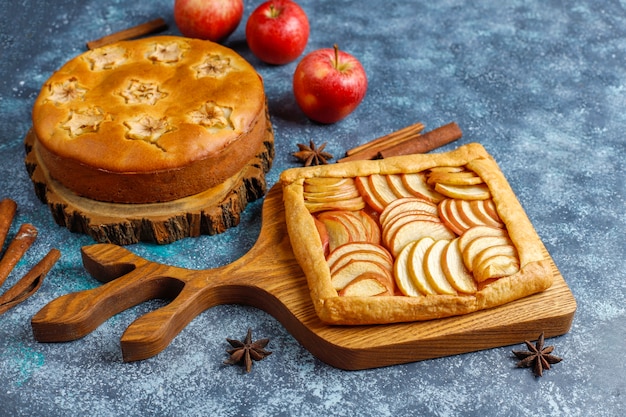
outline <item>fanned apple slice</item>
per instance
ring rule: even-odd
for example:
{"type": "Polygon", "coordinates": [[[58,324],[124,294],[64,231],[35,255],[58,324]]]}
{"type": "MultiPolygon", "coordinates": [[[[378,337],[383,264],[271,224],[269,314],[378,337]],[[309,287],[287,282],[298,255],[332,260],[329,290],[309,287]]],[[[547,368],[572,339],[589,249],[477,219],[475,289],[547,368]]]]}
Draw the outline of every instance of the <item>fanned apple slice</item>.
{"type": "Polygon", "coordinates": [[[350,297],[348,296],[359,297],[367,297],[387,295],[392,295],[383,283],[387,278],[379,274],[372,272],[367,272],[358,276],[342,289],[338,294],[339,296],[350,297]]]}
{"type": "Polygon", "coordinates": [[[512,245],[512,243],[508,237],[481,236],[473,240],[465,247],[463,253],[462,251],[463,260],[467,269],[471,272],[473,272],[474,260],[482,250],[484,250],[492,246],[507,245],[512,245]]]}
{"type": "Polygon", "coordinates": [[[384,210],[385,206],[384,202],[379,199],[375,194],[372,189],[369,182],[369,177],[355,177],[355,183],[364,201],[376,212],[380,213],[384,210]]]}
{"type": "Polygon", "coordinates": [[[367,272],[372,272],[383,275],[389,274],[387,267],[377,262],[369,260],[352,260],[334,272],[331,276],[331,283],[334,289],[338,291],[342,290],[345,287],[353,280],[360,275],[367,272]]]}
{"type": "Polygon", "coordinates": [[[433,167],[429,169],[430,173],[447,173],[462,172],[466,171],[466,168],[462,166],[436,166],[438,167],[433,167]]]}
{"type": "Polygon", "coordinates": [[[465,267],[458,244],[459,238],[455,238],[449,242],[442,252],[442,257],[441,261],[443,271],[450,284],[458,291],[463,293],[472,294],[477,291],[477,285],[474,278],[465,267]]]}
{"type": "Polygon", "coordinates": [[[353,179],[349,177],[311,177],[305,179],[303,184],[305,191],[314,189],[322,191],[331,188],[336,187],[340,187],[344,185],[353,183],[353,179]]]}
{"type": "Polygon", "coordinates": [[[349,241],[365,241],[367,237],[367,232],[362,222],[354,215],[352,211],[326,211],[317,215],[318,219],[323,222],[327,219],[334,220],[341,222],[348,231],[349,235],[349,241]]]}
{"type": "Polygon", "coordinates": [[[325,211],[318,214],[317,215],[318,220],[324,222],[327,220],[332,220],[340,222],[348,231],[350,239],[350,241],[354,241],[353,237],[357,232],[356,227],[350,219],[345,218],[344,214],[347,211],[339,210],[328,210],[330,211],[325,211]]]}
{"type": "Polygon", "coordinates": [[[386,176],[386,179],[390,188],[397,198],[414,197],[413,193],[409,190],[406,187],[402,180],[402,174],[390,174],[386,176]]]}
{"type": "Polygon", "coordinates": [[[364,227],[361,217],[359,213],[361,211],[342,211],[343,214],[349,219],[357,224],[359,224],[359,227],[364,227]]]}
{"type": "Polygon", "coordinates": [[[331,275],[335,274],[338,270],[347,264],[352,261],[368,261],[377,262],[390,272],[393,272],[393,260],[390,260],[386,255],[376,251],[363,250],[361,251],[353,251],[345,254],[337,259],[333,263],[329,263],[331,275]]]}
{"type": "Polygon", "coordinates": [[[475,212],[482,217],[486,217],[487,225],[490,222],[495,222],[500,226],[493,226],[496,227],[503,227],[503,223],[498,214],[496,209],[495,204],[492,199],[487,199],[485,200],[475,201],[471,201],[470,203],[475,212]]]}
{"type": "Polygon", "coordinates": [[[433,172],[428,176],[427,183],[434,186],[437,183],[453,185],[473,185],[480,184],[484,182],[481,177],[472,171],[462,171],[458,172],[433,172]]]}
{"type": "Polygon", "coordinates": [[[401,177],[406,189],[414,195],[414,196],[419,197],[432,202],[436,204],[445,197],[436,191],[426,183],[425,175],[421,173],[410,173],[406,174],[401,174],[401,177]]]}
{"type": "Polygon", "coordinates": [[[488,226],[502,228],[504,228],[504,224],[494,209],[493,213],[489,208],[494,202],[490,199],[488,200],[478,200],[470,201],[470,206],[475,215],[480,219],[488,226]]]}
{"type": "Polygon", "coordinates": [[[339,210],[324,211],[316,216],[321,219],[326,218],[335,218],[343,223],[349,231],[351,237],[351,241],[366,241],[376,243],[380,243],[380,238],[381,232],[377,223],[372,217],[362,210],[357,211],[339,210]]]}
{"type": "Polygon", "coordinates": [[[486,184],[468,185],[453,185],[438,183],[434,186],[436,191],[448,197],[469,200],[483,200],[491,198],[491,194],[486,184]]]}
{"type": "Polygon", "coordinates": [[[392,202],[398,198],[390,187],[386,179],[386,175],[377,174],[373,174],[368,177],[369,184],[372,191],[376,196],[377,198],[385,207],[392,202]]]}
{"type": "Polygon", "coordinates": [[[315,225],[317,231],[320,237],[322,245],[322,249],[325,256],[330,253],[329,244],[330,240],[329,236],[328,231],[324,223],[312,215],[315,225]]]}
{"type": "Polygon", "coordinates": [[[396,231],[389,239],[390,244],[388,248],[394,256],[398,255],[405,245],[414,240],[418,240],[424,237],[431,237],[436,240],[451,240],[457,236],[442,223],[427,221],[415,221],[405,224],[396,230],[396,231]]]}
{"type": "Polygon", "coordinates": [[[305,201],[304,204],[308,211],[312,213],[316,213],[321,211],[332,210],[348,210],[353,211],[360,210],[365,208],[365,200],[360,196],[351,199],[335,201],[319,202],[309,202],[305,201]]]}
{"type": "Polygon", "coordinates": [[[478,282],[483,282],[487,280],[509,276],[519,272],[519,261],[517,257],[504,255],[499,255],[484,260],[480,265],[478,265],[474,272],[475,277],[478,282]]]}
{"type": "Polygon", "coordinates": [[[484,201],[484,203],[483,203],[487,213],[491,216],[491,218],[501,223],[502,223],[502,221],[499,216],[497,210],[496,206],[493,200],[489,199],[484,201]]]}
{"type": "Polygon", "coordinates": [[[353,241],[368,241],[369,237],[369,231],[367,226],[362,220],[361,216],[355,211],[341,211],[342,215],[346,222],[350,222],[354,228],[355,232],[353,236],[353,241]]]}
{"type": "Polygon", "coordinates": [[[493,213],[489,208],[494,202],[490,199],[485,200],[475,200],[469,202],[471,210],[485,225],[497,228],[503,228],[504,226],[503,222],[499,218],[494,208],[493,213]]]}
{"type": "Polygon", "coordinates": [[[375,252],[386,258],[388,263],[393,264],[393,259],[390,253],[383,246],[367,242],[349,242],[336,248],[331,252],[328,255],[326,259],[330,267],[341,258],[345,255],[353,252],[362,251],[375,252]]]}
{"type": "Polygon", "coordinates": [[[360,194],[355,186],[344,189],[332,189],[322,192],[311,192],[303,191],[303,197],[306,202],[317,203],[322,203],[336,201],[347,200],[355,198],[360,197],[360,194]]]}
{"type": "Polygon", "coordinates": [[[452,200],[448,198],[446,198],[439,203],[437,207],[439,216],[442,222],[451,230],[458,235],[462,235],[462,230],[456,226],[454,222],[450,218],[449,212],[447,209],[447,205],[449,205],[452,200]]]}
{"type": "Polygon", "coordinates": [[[448,198],[441,201],[438,205],[438,210],[439,216],[444,224],[453,231],[456,235],[462,235],[467,229],[464,224],[459,222],[457,218],[453,217],[453,213],[450,209],[450,205],[452,205],[454,200],[448,198]]]}
{"type": "Polygon", "coordinates": [[[331,274],[332,275],[345,265],[351,261],[370,261],[378,263],[392,273],[394,261],[390,254],[383,246],[372,244],[368,242],[348,242],[330,253],[327,259],[331,274]]]}
{"type": "Polygon", "coordinates": [[[470,242],[475,239],[482,236],[508,237],[508,233],[505,229],[487,226],[477,226],[469,229],[460,237],[458,245],[462,253],[465,252],[465,249],[470,242]]]}
{"type": "Polygon", "coordinates": [[[353,178],[344,178],[323,177],[319,178],[309,178],[304,180],[303,187],[303,192],[308,194],[327,193],[331,192],[338,193],[352,192],[356,190],[356,186],[353,178]]]}
{"type": "Polygon", "coordinates": [[[314,177],[305,179],[302,188],[305,193],[314,194],[320,193],[335,192],[340,193],[353,191],[357,189],[353,178],[345,178],[341,177],[337,178],[331,177],[314,177]]]}
{"type": "Polygon", "coordinates": [[[390,239],[400,227],[410,222],[421,221],[441,222],[431,214],[420,211],[410,211],[396,216],[390,221],[386,223],[382,231],[382,242],[388,247],[392,244],[390,239]]]}
{"type": "MultiPolygon", "coordinates": [[[[455,199],[454,203],[459,214],[464,223],[465,223],[471,227],[486,225],[491,225],[493,224],[488,224],[484,221],[476,214],[472,208],[470,201],[466,200],[455,199]]],[[[480,201],[487,201],[485,200],[477,200],[480,201]]]]}
{"type": "Polygon", "coordinates": [[[385,295],[399,295],[399,292],[396,285],[395,280],[393,273],[393,267],[390,269],[386,270],[384,275],[380,275],[379,278],[383,284],[384,285],[386,286],[388,291],[385,295]]]}
{"type": "Polygon", "coordinates": [[[377,244],[381,244],[381,230],[377,221],[369,214],[364,210],[358,210],[357,214],[364,226],[367,232],[367,241],[377,244]]]}
{"type": "Polygon", "coordinates": [[[502,255],[518,259],[518,254],[515,246],[507,244],[508,245],[500,245],[492,246],[483,250],[477,254],[473,260],[473,270],[476,271],[478,267],[484,263],[487,259],[502,255]]]}
{"type": "Polygon", "coordinates": [[[433,295],[437,293],[429,282],[424,270],[424,260],[426,251],[434,244],[435,240],[430,237],[426,237],[417,241],[410,251],[408,261],[408,266],[409,276],[422,295],[433,295]]]}
{"type": "Polygon", "coordinates": [[[380,224],[384,227],[385,223],[391,218],[401,213],[410,211],[421,210],[430,213],[435,217],[438,217],[437,205],[427,201],[419,197],[408,197],[395,200],[387,206],[385,208],[379,217],[380,224]]]}
{"type": "Polygon", "coordinates": [[[351,236],[349,231],[343,223],[337,219],[333,218],[323,218],[319,219],[324,225],[327,231],[329,239],[329,251],[332,252],[338,247],[346,243],[351,242],[351,236]]]}
{"type": "Polygon", "coordinates": [[[445,247],[449,244],[449,240],[438,240],[425,252],[424,263],[424,269],[426,277],[428,281],[438,294],[456,295],[458,293],[448,281],[442,267],[442,254],[445,247]]]}
{"type": "Polygon", "coordinates": [[[457,201],[466,201],[462,200],[452,199],[445,209],[448,211],[451,221],[453,221],[460,231],[459,235],[461,235],[471,227],[471,225],[464,221],[458,209],[457,201]]]}
{"type": "Polygon", "coordinates": [[[358,207],[364,208],[365,204],[352,178],[338,178],[327,177],[315,179],[313,178],[305,180],[303,188],[303,195],[305,206],[312,212],[337,209],[358,210],[358,207]],[[309,180],[314,183],[308,183],[309,180]]]}
{"type": "Polygon", "coordinates": [[[397,286],[403,295],[415,297],[421,295],[419,289],[410,275],[409,270],[409,260],[412,250],[418,243],[418,241],[413,241],[405,246],[396,259],[394,265],[394,274],[397,286]]]}

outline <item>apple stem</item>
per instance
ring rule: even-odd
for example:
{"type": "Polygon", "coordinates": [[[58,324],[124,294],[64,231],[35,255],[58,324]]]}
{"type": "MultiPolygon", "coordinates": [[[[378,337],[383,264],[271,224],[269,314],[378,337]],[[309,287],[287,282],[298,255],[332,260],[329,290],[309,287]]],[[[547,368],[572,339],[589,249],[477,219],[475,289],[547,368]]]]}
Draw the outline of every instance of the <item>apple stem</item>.
{"type": "Polygon", "coordinates": [[[274,18],[278,17],[281,13],[281,10],[276,8],[274,5],[275,4],[270,4],[269,9],[270,11],[269,16],[270,18],[274,18]]]}
{"type": "Polygon", "coordinates": [[[334,51],[334,68],[337,69],[338,69],[339,63],[339,59],[338,55],[339,51],[337,43],[333,45],[334,51]]]}

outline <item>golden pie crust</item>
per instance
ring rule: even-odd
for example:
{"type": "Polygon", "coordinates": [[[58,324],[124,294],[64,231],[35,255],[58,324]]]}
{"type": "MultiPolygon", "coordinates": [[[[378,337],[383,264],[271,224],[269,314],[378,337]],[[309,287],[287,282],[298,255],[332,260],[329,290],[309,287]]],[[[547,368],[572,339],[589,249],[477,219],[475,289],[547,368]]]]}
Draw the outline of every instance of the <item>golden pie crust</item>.
{"type": "Polygon", "coordinates": [[[465,314],[498,306],[547,289],[552,283],[552,273],[540,239],[496,162],[480,144],[473,143],[460,147],[452,152],[403,156],[371,161],[359,161],[285,170],[281,176],[288,231],[295,256],[306,276],[315,310],[322,321],[331,324],[378,324],[427,320],[465,314]],[[484,282],[474,294],[408,296],[401,295],[363,296],[340,296],[331,283],[331,273],[322,248],[322,242],[311,213],[307,208],[303,195],[305,180],[317,177],[354,177],[384,174],[418,173],[442,166],[466,167],[480,176],[489,189],[498,214],[504,224],[519,257],[519,270],[515,274],[484,282]]]}
{"type": "Polygon", "coordinates": [[[250,64],[232,50],[212,42],[171,36],[160,36],[121,42],[86,52],[70,60],[46,81],[33,107],[32,120],[40,155],[52,177],[77,194],[95,200],[122,203],[150,203],[170,201],[196,194],[218,185],[238,172],[253,158],[265,139],[267,127],[265,95],[261,78],[250,64]]]}

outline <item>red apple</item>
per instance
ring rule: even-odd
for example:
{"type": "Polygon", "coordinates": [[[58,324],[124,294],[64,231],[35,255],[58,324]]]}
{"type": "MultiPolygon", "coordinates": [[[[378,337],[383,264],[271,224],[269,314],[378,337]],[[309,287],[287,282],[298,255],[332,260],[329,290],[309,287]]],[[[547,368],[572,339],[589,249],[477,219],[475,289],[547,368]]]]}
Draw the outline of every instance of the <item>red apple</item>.
{"type": "Polygon", "coordinates": [[[174,6],[174,17],[176,24],[183,35],[187,37],[203,39],[218,42],[225,40],[236,29],[242,18],[243,12],[243,0],[176,0],[174,6]]]}
{"type": "Polygon", "coordinates": [[[296,68],[293,79],[293,89],[296,100],[301,109],[310,119],[322,123],[334,123],[344,118],[356,109],[365,96],[367,88],[367,79],[365,71],[361,63],[353,56],[341,50],[335,45],[334,49],[330,48],[321,49],[310,53],[301,60],[296,68]]]}
{"type": "Polygon", "coordinates": [[[307,16],[303,9],[296,3],[290,0],[271,0],[263,3],[255,9],[248,19],[246,26],[246,37],[249,48],[259,59],[269,64],[280,65],[293,61],[301,55],[305,48],[309,37],[309,24],[307,16]]]}

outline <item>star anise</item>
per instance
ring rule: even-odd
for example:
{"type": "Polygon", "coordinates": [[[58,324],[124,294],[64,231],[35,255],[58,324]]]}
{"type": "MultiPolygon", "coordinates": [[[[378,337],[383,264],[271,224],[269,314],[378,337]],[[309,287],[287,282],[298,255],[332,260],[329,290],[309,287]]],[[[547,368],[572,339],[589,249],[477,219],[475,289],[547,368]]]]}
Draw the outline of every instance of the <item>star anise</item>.
{"type": "Polygon", "coordinates": [[[324,151],[324,149],[327,143],[322,144],[320,147],[316,147],[315,143],[311,139],[308,146],[304,144],[297,144],[299,151],[294,153],[293,152],[293,156],[304,162],[304,166],[318,165],[327,164],[329,160],[333,158],[333,155],[329,153],[324,151]]]}
{"type": "Polygon", "coordinates": [[[270,355],[272,352],[265,350],[265,346],[269,343],[269,339],[265,338],[252,342],[252,331],[249,327],[244,341],[242,341],[226,338],[227,342],[234,348],[226,351],[232,356],[223,363],[227,364],[235,364],[243,361],[247,373],[251,372],[252,360],[259,361],[270,355]]]}
{"type": "Polygon", "coordinates": [[[537,377],[541,377],[543,374],[543,370],[549,370],[551,364],[555,364],[563,360],[561,358],[551,354],[555,347],[551,346],[544,347],[544,334],[543,331],[534,345],[528,341],[524,341],[529,350],[527,351],[519,351],[513,350],[513,354],[520,360],[517,364],[518,367],[533,367],[533,372],[537,377]]]}

